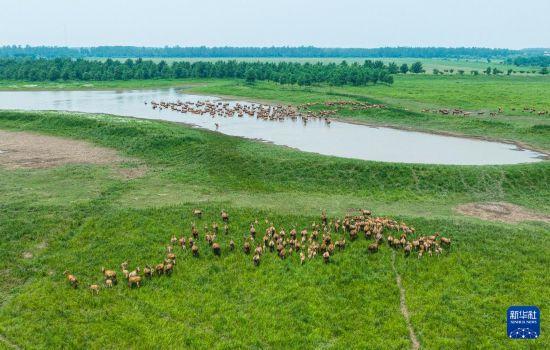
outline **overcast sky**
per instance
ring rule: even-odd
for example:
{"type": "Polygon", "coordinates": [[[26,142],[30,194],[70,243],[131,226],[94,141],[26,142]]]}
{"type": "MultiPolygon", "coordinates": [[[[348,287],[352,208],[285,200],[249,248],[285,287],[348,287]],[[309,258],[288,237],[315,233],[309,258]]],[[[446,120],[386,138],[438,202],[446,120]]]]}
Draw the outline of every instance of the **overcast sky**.
{"type": "Polygon", "coordinates": [[[0,44],[82,46],[113,45],[168,46],[286,46],[311,45],[325,47],[435,46],[467,46],[521,48],[528,47],[550,47],[550,0],[415,0],[232,0],[0,0],[0,44]]]}

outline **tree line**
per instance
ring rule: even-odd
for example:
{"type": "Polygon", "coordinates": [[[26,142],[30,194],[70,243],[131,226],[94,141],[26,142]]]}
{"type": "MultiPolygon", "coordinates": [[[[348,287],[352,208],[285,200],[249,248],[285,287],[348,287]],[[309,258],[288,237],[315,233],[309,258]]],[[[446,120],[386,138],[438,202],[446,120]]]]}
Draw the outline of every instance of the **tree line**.
{"type": "Polygon", "coordinates": [[[361,85],[381,83],[392,84],[394,71],[381,61],[366,60],[363,64],[355,63],[350,64],[345,61],[337,64],[281,62],[277,63],[269,62],[248,62],[232,60],[211,62],[197,61],[198,62],[178,61],[170,63],[163,61],[157,63],[151,60],[135,59],[127,59],[123,61],[108,59],[104,61],[62,58],[50,59],[16,58],[1,58],[0,63],[0,79],[7,80],[46,81],[72,80],[97,81],[144,79],[218,78],[233,78],[244,79],[249,82],[260,80],[270,81],[286,84],[310,85],[314,84],[325,83],[332,85],[361,85]]]}
{"type": "Polygon", "coordinates": [[[292,47],[183,47],[176,46],[172,47],[103,46],[75,48],[71,47],[29,46],[13,46],[0,46],[0,57],[20,57],[53,58],[61,57],[74,58],[134,58],[138,57],[145,58],[173,57],[180,58],[196,57],[200,58],[215,57],[300,57],[311,58],[338,57],[382,58],[386,57],[393,58],[413,57],[422,58],[503,58],[523,53],[519,50],[467,47],[450,48],[444,47],[393,47],[371,48],[322,48],[310,46],[292,47]]]}
{"type": "Polygon", "coordinates": [[[525,57],[518,57],[511,59],[507,59],[507,63],[509,64],[513,64],[517,66],[528,66],[549,67],[550,65],[550,56],[546,56],[542,55],[541,56],[525,57]]]}

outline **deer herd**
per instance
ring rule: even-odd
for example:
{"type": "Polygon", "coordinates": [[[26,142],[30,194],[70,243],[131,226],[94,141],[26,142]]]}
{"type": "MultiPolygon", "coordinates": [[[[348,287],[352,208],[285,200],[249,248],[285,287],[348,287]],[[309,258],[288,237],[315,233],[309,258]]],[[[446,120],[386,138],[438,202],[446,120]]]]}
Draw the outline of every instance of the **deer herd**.
{"type": "MultiPolygon", "coordinates": [[[[199,258],[203,255],[209,257],[219,257],[226,254],[236,254],[239,250],[247,256],[251,256],[251,261],[254,266],[259,266],[266,255],[272,254],[282,260],[292,258],[295,254],[301,265],[319,256],[326,265],[338,254],[346,249],[348,240],[352,242],[362,238],[368,240],[367,251],[372,254],[377,253],[385,243],[391,249],[402,252],[406,258],[415,253],[419,259],[426,255],[439,255],[443,253],[443,248],[451,247],[451,239],[443,236],[439,233],[427,236],[418,235],[413,227],[386,217],[373,217],[370,211],[361,209],[356,215],[348,214],[341,218],[329,219],[324,210],[321,215],[320,221],[298,230],[294,224],[288,232],[284,227],[277,228],[267,218],[262,225],[265,229],[259,230],[260,224],[257,219],[250,223],[246,233],[240,243],[230,239],[228,244],[217,238],[224,236],[229,239],[229,215],[225,210],[220,213],[221,223],[205,224],[202,234],[194,222],[191,226],[188,236],[182,234],[179,238],[173,234],[166,245],[166,253],[162,261],[155,264],[146,264],[143,268],[137,267],[130,271],[128,260],[120,263],[120,271],[102,268],[104,288],[111,288],[118,283],[119,276],[123,277],[128,287],[140,287],[144,281],[157,277],[172,275],[176,266],[177,257],[199,258]]],[[[76,289],[79,284],[77,277],[65,270],[64,274],[70,286],[76,289]]],[[[192,213],[196,220],[202,221],[203,211],[195,208],[192,213]]],[[[88,287],[93,295],[99,294],[100,284],[93,284],[88,287]]]]}
{"type": "MultiPolygon", "coordinates": [[[[162,102],[151,101],[150,104],[153,109],[163,110],[164,109],[184,113],[188,113],[202,116],[207,115],[213,118],[218,117],[230,118],[236,116],[240,117],[247,116],[268,121],[282,121],[286,119],[296,120],[300,119],[305,124],[311,120],[324,120],[327,125],[331,124],[330,117],[339,113],[342,109],[346,108],[355,111],[386,108],[385,104],[377,104],[365,102],[346,100],[338,100],[340,101],[311,102],[295,106],[291,105],[270,105],[251,103],[231,103],[223,101],[171,102],[162,102]]],[[[462,116],[466,117],[474,115],[481,116],[488,114],[492,117],[503,114],[505,109],[498,107],[498,111],[468,111],[458,108],[422,109],[421,113],[430,113],[443,115],[462,116]]],[[[538,110],[533,107],[525,107],[521,110],[525,113],[535,113],[541,116],[550,114],[548,110],[538,110]]],[[[217,131],[220,127],[219,123],[214,124],[217,131]]],[[[516,108],[512,108],[511,111],[516,111],[516,108]]],[[[144,101],[146,106],[148,101],[144,101]]]]}
{"type": "Polygon", "coordinates": [[[332,101],[320,103],[307,103],[296,106],[288,105],[269,105],[250,103],[245,104],[237,103],[231,104],[228,102],[219,101],[175,102],[162,102],[151,101],[150,104],[153,109],[161,110],[165,109],[182,113],[189,113],[202,116],[207,115],[213,117],[241,117],[245,116],[254,117],[258,119],[273,121],[280,121],[288,118],[295,120],[299,118],[304,122],[310,120],[315,120],[324,118],[327,123],[330,123],[329,117],[337,113],[341,108],[348,107],[354,110],[366,110],[376,108],[385,108],[385,105],[354,101],[332,101]],[[325,109],[312,108],[312,107],[320,106],[325,109]]]}
{"type": "MultiPolygon", "coordinates": [[[[471,111],[466,111],[462,109],[456,109],[458,108],[452,109],[443,108],[441,109],[422,109],[422,113],[430,113],[446,115],[454,115],[465,116],[478,115],[480,116],[485,114],[485,111],[479,111],[475,112],[471,111]]],[[[542,110],[538,111],[533,107],[525,107],[521,110],[525,113],[526,112],[531,114],[535,113],[540,116],[546,115],[550,114],[548,110],[542,110]]],[[[504,111],[503,107],[498,107],[498,111],[492,111],[487,113],[492,117],[495,117],[503,113],[504,111]]],[[[512,108],[511,111],[516,111],[516,108],[512,108]]]]}
{"type": "MultiPolygon", "coordinates": [[[[299,118],[305,123],[310,120],[324,119],[327,124],[331,124],[329,117],[335,115],[345,107],[354,111],[387,108],[382,104],[375,104],[366,102],[342,100],[339,101],[313,102],[302,104],[296,106],[288,105],[268,105],[251,103],[247,104],[236,103],[232,104],[228,102],[219,101],[215,102],[209,101],[187,102],[178,101],[176,102],[162,102],[150,101],[152,108],[161,110],[165,109],[185,113],[189,113],[197,115],[208,115],[212,117],[232,117],[236,116],[240,117],[247,116],[270,121],[280,121],[288,118],[295,120],[299,118]]],[[[468,111],[458,108],[422,109],[421,113],[431,113],[445,115],[467,116],[476,115],[481,116],[487,113],[492,117],[502,114],[505,110],[501,107],[498,107],[498,111],[468,111]]],[[[525,107],[521,110],[525,113],[535,113],[540,116],[549,115],[549,110],[538,110],[533,107],[525,107]]],[[[220,125],[216,122],[216,130],[220,125]]],[[[516,111],[516,108],[512,108],[511,111],[516,111]]]]}

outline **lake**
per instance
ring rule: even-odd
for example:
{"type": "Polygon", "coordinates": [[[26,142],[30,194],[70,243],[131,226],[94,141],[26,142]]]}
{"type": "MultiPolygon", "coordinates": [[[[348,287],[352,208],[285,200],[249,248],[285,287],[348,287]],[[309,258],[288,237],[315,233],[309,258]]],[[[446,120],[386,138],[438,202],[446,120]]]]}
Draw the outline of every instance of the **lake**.
{"type": "MultiPolygon", "coordinates": [[[[0,109],[77,111],[81,112],[109,114],[184,123],[229,135],[261,140],[294,148],[303,151],[341,157],[376,161],[408,163],[475,165],[527,163],[541,161],[544,155],[530,150],[520,149],[511,144],[401,130],[391,128],[367,126],[335,121],[328,123],[323,119],[308,120],[306,124],[300,118],[271,121],[248,116],[238,117],[212,117],[208,114],[200,115],[175,111],[168,109],[153,109],[150,102],[203,101],[223,101],[217,97],[201,96],[182,93],[175,89],[155,89],[145,90],[98,91],[94,90],[78,91],[0,91],[0,109]]],[[[224,101],[233,106],[237,103],[244,105],[251,104],[245,101],[224,101]]]]}

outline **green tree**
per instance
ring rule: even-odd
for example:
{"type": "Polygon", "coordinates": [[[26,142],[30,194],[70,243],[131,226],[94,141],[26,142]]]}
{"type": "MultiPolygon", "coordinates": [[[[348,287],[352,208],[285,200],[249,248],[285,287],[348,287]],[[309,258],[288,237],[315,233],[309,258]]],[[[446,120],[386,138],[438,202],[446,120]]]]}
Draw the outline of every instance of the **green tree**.
{"type": "Polygon", "coordinates": [[[459,75],[464,75],[465,71],[461,69],[457,71],[459,75]]]}
{"type": "Polygon", "coordinates": [[[399,68],[396,63],[392,62],[388,64],[388,72],[391,74],[397,74],[399,72],[399,68]]]}
{"type": "Polygon", "coordinates": [[[55,81],[59,79],[60,77],[60,73],[56,68],[52,67],[49,72],[48,75],[48,79],[52,81],[55,81]]]}
{"type": "Polygon", "coordinates": [[[546,75],[549,74],[549,71],[547,67],[543,67],[540,71],[540,74],[546,75]]]}
{"type": "Polygon", "coordinates": [[[422,63],[419,60],[411,65],[410,71],[413,73],[417,74],[419,73],[423,73],[424,71],[422,63]]]}
{"type": "Polygon", "coordinates": [[[384,68],[384,64],[383,61],[379,60],[377,60],[373,63],[373,67],[378,69],[382,69],[384,68]]]}
{"type": "Polygon", "coordinates": [[[490,75],[492,71],[491,67],[487,67],[485,71],[484,72],[485,74],[490,75]]]}
{"type": "Polygon", "coordinates": [[[300,75],[297,80],[298,84],[302,86],[308,86],[312,84],[312,79],[310,75],[306,73],[300,75]]]}
{"type": "MultiPolygon", "coordinates": [[[[271,81],[283,83],[298,83],[302,85],[325,83],[336,85],[363,85],[380,82],[391,84],[394,79],[390,76],[400,71],[396,63],[385,66],[381,61],[366,61],[361,65],[355,62],[351,64],[345,62],[341,64],[330,63],[326,64],[296,63],[282,62],[278,63],[266,62],[239,62],[234,60],[213,62],[201,61],[192,62],[184,61],[169,63],[165,61],[155,62],[151,60],[128,60],[121,62],[117,60],[109,59],[102,61],[80,59],[60,58],[54,59],[0,58],[0,79],[11,79],[41,81],[52,80],[96,80],[100,81],[111,80],[174,78],[235,78],[244,79],[250,83],[257,81],[271,81]]],[[[409,66],[405,65],[403,71],[407,71],[409,66]]]]}
{"type": "Polygon", "coordinates": [[[247,69],[245,73],[245,79],[247,83],[252,84],[256,81],[256,75],[257,77],[256,71],[252,68],[251,67],[247,69]]]}
{"type": "Polygon", "coordinates": [[[402,74],[406,74],[409,70],[408,64],[404,63],[400,66],[400,71],[402,74]]]}

